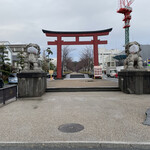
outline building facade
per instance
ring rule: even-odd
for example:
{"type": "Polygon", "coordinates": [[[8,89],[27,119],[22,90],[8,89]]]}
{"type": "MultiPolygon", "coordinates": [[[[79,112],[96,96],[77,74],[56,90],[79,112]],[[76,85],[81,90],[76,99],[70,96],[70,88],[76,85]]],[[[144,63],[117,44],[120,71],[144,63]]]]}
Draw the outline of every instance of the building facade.
{"type": "Polygon", "coordinates": [[[102,67],[102,70],[105,71],[106,71],[107,67],[116,67],[116,61],[113,57],[117,55],[119,52],[120,54],[120,50],[114,49],[108,50],[105,48],[99,48],[99,54],[98,52],[99,58],[99,65],[103,66],[102,67]]]}
{"type": "Polygon", "coordinates": [[[17,71],[21,70],[21,67],[19,63],[18,62],[19,60],[18,55],[21,51],[22,52],[25,54],[26,52],[26,48],[27,44],[8,44],[10,45],[5,45],[10,48],[12,52],[12,65],[13,69],[17,71]]]}
{"type": "MultiPolygon", "coordinates": [[[[143,64],[146,68],[147,65],[147,68],[150,68],[149,65],[148,60],[150,60],[150,45],[141,45],[142,52],[141,50],[140,54],[143,60],[143,64]]],[[[122,66],[121,65],[123,66],[124,65],[124,61],[126,58],[127,57],[125,51],[121,51],[123,52],[117,54],[115,57],[116,61],[117,59],[118,66],[122,66]]]]}
{"type": "Polygon", "coordinates": [[[12,66],[14,71],[19,71],[21,68],[20,64],[17,62],[19,61],[18,54],[21,52],[23,52],[24,55],[26,52],[26,48],[27,44],[11,44],[7,41],[0,41],[0,45],[4,45],[5,46],[7,51],[8,51],[8,55],[7,53],[9,60],[5,62],[8,63],[12,66]]]}
{"type": "Polygon", "coordinates": [[[144,62],[148,63],[148,59],[150,59],[150,45],[141,45],[141,47],[142,51],[140,53],[142,57],[143,61],[144,62]]]}

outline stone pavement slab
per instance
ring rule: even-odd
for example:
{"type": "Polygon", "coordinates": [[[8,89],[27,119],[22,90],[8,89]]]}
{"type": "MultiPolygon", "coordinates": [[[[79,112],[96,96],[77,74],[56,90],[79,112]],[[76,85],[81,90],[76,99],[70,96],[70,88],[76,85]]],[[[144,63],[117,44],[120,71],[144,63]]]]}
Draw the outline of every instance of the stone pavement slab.
{"type": "Polygon", "coordinates": [[[75,141],[80,142],[82,141],[91,142],[97,141],[102,142],[121,142],[142,143],[140,142],[149,143],[150,141],[150,127],[142,124],[145,119],[145,112],[150,106],[150,100],[149,95],[128,95],[121,92],[91,92],[87,93],[81,92],[73,93],[45,93],[42,97],[36,98],[23,98],[6,105],[0,108],[0,142],[29,142],[33,143],[44,142],[75,141]],[[80,124],[84,126],[84,130],[74,133],[66,133],[58,131],[58,127],[63,124],[67,124],[68,123],[76,123],[80,124]]]}

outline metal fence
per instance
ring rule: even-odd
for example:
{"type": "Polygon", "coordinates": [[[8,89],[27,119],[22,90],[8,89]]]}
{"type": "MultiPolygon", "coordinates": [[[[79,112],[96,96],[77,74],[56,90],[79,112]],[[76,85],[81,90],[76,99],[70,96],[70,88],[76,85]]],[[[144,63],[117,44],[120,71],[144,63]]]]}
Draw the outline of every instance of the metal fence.
{"type": "Polygon", "coordinates": [[[2,88],[0,88],[0,103],[6,104],[5,103],[6,101],[12,98],[16,98],[17,101],[17,85],[11,85],[13,86],[9,86],[2,88]]]}

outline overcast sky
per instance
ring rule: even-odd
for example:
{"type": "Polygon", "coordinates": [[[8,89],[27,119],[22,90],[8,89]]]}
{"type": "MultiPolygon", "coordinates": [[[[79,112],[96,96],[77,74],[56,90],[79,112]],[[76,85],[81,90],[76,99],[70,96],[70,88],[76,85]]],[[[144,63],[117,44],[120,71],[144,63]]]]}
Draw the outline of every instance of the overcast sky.
{"type": "MultiPolygon", "coordinates": [[[[109,28],[113,28],[113,29],[109,36],[108,36],[103,39],[108,39],[108,45],[99,45],[99,47],[105,47],[108,49],[118,49],[123,50],[124,40],[124,32],[122,18],[123,20],[123,15],[116,13],[118,6],[118,0],[0,0],[0,41],[8,41],[13,44],[14,43],[26,43],[24,44],[33,43],[38,43],[42,50],[48,48],[47,42],[48,38],[42,33],[42,29],[58,31],[84,31],[101,30],[109,28]]],[[[137,41],[142,44],[150,44],[150,0],[135,0],[132,5],[133,9],[132,16],[130,32],[130,41],[137,41]]],[[[54,53],[53,57],[56,57],[56,46],[50,46],[54,53]]],[[[76,46],[74,47],[78,53],[78,49],[84,49],[85,46],[76,46]]],[[[74,57],[78,57],[77,55],[74,57]]]]}

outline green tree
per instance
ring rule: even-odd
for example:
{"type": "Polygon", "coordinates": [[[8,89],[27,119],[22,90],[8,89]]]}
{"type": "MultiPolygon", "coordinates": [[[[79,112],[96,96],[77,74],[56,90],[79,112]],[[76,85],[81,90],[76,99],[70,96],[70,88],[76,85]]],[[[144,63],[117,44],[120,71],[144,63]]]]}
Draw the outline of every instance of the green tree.
{"type": "Polygon", "coordinates": [[[52,69],[52,70],[54,69],[50,67],[53,66],[51,64],[53,63],[50,62],[51,58],[50,60],[50,55],[53,55],[53,53],[49,47],[46,49],[47,54],[46,57],[48,58],[48,62],[49,70],[52,69]]]}
{"type": "Polygon", "coordinates": [[[49,60],[50,58],[49,59],[50,55],[53,55],[53,53],[49,47],[46,49],[47,54],[46,58],[47,56],[49,60]]]}
{"type": "Polygon", "coordinates": [[[20,51],[17,56],[18,59],[20,59],[16,62],[19,64],[20,64],[22,71],[24,67],[24,57],[25,59],[24,52],[22,51],[20,51]]]}
{"type": "Polygon", "coordinates": [[[6,66],[6,61],[7,61],[11,60],[8,58],[8,51],[7,51],[5,46],[4,45],[0,45],[0,65],[2,70],[5,70],[6,66]]]}
{"type": "Polygon", "coordinates": [[[55,66],[51,61],[50,64],[50,70],[55,70],[55,66]]]}
{"type": "Polygon", "coordinates": [[[10,63],[6,62],[10,60],[8,57],[8,52],[5,46],[4,45],[0,45],[0,72],[2,72],[2,77],[4,81],[7,80],[8,77],[10,73],[11,69],[10,63]]]}

